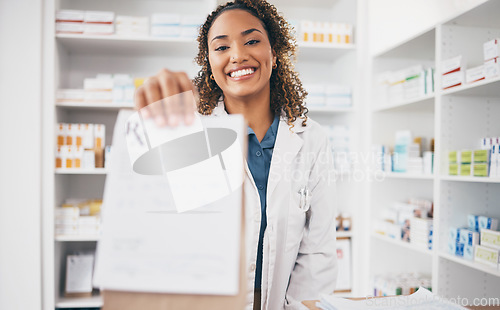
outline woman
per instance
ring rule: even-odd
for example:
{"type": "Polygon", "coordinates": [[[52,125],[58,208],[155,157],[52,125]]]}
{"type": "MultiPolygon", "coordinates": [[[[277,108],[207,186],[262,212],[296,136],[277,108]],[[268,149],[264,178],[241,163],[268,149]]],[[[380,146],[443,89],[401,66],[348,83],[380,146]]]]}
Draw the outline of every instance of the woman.
{"type": "MultiPolygon", "coordinates": [[[[317,299],[320,293],[332,293],[335,287],[337,267],[336,260],[334,191],[332,158],[326,136],[318,124],[308,119],[304,101],[306,94],[290,60],[295,56],[295,42],[288,24],[277,12],[275,7],[264,1],[246,0],[238,0],[220,6],[210,14],[202,27],[198,38],[199,52],[196,61],[202,67],[192,84],[185,73],[163,70],[136,91],[136,107],[142,108],[171,95],[190,90],[199,95],[198,112],[205,115],[243,114],[249,125],[247,171],[245,183],[247,231],[248,279],[248,309],[299,309],[302,300],[317,299]]],[[[154,117],[158,125],[176,126],[181,120],[190,124],[194,110],[188,106],[171,106],[165,108],[166,112],[149,110],[149,116],[154,117]]]]}

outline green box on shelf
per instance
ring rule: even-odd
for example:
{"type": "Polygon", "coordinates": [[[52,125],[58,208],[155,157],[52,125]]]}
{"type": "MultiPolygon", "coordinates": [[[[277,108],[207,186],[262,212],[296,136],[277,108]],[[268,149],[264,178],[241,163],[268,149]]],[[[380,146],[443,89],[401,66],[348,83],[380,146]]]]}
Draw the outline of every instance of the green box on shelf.
{"type": "Polygon", "coordinates": [[[471,164],[464,164],[460,165],[460,175],[463,176],[471,176],[471,172],[472,166],[471,164]]]}
{"type": "Polygon", "coordinates": [[[450,165],[452,163],[456,163],[457,161],[457,151],[449,151],[449,161],[450,165]]]}
{"type": "Polygon", "coordinates": [[[475,150],[474,153],[474,163],[487,163],[489,160],[489,150],[475,150]]]}
{"type": "Polygon", "coordinates": [[[471,164],[473,161],[473,151],[467,150],[465,150],[460,152],[461,156],[460,155],[461,159],[460,162],[463,164],[471,164]]]}
{"type": "Polygon", "coordinates": [[[458,169],[459,165],[455,163],[456,164],[449,164],[449,175],[458,175],[458,169]]]}
{"type": "Polygon", "coordinates": [[[473,165],[473,175],[476,176],[483,177],[487,177],[488,175],[488,164],[486,163],[478,163],[473,165]]]}

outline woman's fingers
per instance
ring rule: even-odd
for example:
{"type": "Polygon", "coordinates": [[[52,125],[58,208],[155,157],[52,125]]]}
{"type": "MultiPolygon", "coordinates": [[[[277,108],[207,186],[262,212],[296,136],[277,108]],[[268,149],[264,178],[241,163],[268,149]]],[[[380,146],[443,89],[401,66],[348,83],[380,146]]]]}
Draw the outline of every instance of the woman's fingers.
{"type": "Polygon", "coordinates": [[[183,122],[189,125],[193,122],[196,109],[196,104],[193,100],[193,94],[196,98],[196,89],[185,72],[173,72],[163,68],[158,74],[147,79],[143,85],[137,89],[135,96],[135,105],[137,109],[141,110],[142,116],[146,118],[153,118],[157,125],[161,126],[165,125],[172,126],[176,126],[183,122]]]}
{"type": "Polygon", "coordinates": [[[185,72],[178,72],[177,75],[182,94],[183,92],[182,99],[182,107],[181,111],[183,120],[187,125],[191,125],[194,120],[194,116],[196,109],[196,103],[193,99],[196,92],[194,86],[189,78],[185,72]]]}

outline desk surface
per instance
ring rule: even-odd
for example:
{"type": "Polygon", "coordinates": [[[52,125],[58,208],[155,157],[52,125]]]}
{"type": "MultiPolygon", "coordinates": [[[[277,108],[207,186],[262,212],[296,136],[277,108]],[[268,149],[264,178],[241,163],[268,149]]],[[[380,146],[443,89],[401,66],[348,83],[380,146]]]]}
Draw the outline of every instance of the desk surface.
{"type": "MultiPolygon", "coordinates": [[[[500,306],[468,306],[470,307],[465,307],[472,310],[500,310],[500,306]]],[[[320,300],[313,300],[311,301],[303,301],[302,303],[306,306],[311,310],[321,310],[314,305],[320,300]]],[[[365,298],[351,298],[355,300],[360,300],[365,298]]]]}

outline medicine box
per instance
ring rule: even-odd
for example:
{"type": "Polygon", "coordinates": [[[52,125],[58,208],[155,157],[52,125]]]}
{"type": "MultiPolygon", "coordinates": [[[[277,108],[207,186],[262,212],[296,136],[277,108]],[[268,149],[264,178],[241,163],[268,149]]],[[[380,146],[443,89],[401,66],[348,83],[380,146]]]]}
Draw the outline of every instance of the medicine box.
{"type": "Polygon", "coordinates": [[[449,175],[458,175],[459,169],[459,164],[449,164],[449,175]]]}
{"type": "Polygon", "coordinates": [[[452,242],[451,239],[448,243],[448,252],[453,255],[460,257],[463,257],[464,253],[464,244],[459,242],[452,242]]]}
{"type": "Polygon", "coordinates": [[[460,228],[456,228],[452,227],[450,228],[449,229],[449,235],[448,240],[453,243],[459,242],[460,240],[460,228]]]}
{"type": "Polygon", "coordinates": [[[85,28],[84,29],[84,24],[79,22],[56,22],[56,33],[66,33],[81,34],[84,32],[85,28]]]}
{"type": "Polygon", "coordinates": [[[484,61],[487,61],[496,58],[500,56],[500,39],[497,38],[486,42],[483,45],[484,61]]]}
{"type": "Polygon", "coordinates": [[[464,245],[463,255],[464,259],[472,261],[474,260],[475,249],[475,245],[464,245]]]}
{"type": "Polygon", "coordinates": [[[485,79],[484,66],[485,65],[482,65],[477,67],[471,68],[466,70],[466,79],[465,77],[466,83],[470,83],[485,79]]]}
{"type": "Polygon", "coordinates": [[[496,269],[497,267],[498,269],[499,257],[499,250],[480,245],[478,245],[475,249],[475,254],[474,259],[476,262],[484,264],[496,269]]]}
{"type": "Polygon", "coordinates": [[[490,158],[490,151],[486,149],[482,150],[474,150],[473,155],[473,162],[476,163],[488,163],[490,158]]]}
{"type": "Polygon", "coordinates": [[[442,61],[442,68],[443,78],[445,74],[446,75],[450,74],[452,72],[459,71],[463,68],[465,67],[463,59],[461,55],[455,57],[447,59],[442,61]]]}
{"type": "Polygon", "coordinates": [[[114,20],[115,16],[114,12],[108,11],[85,11],[84,22],[87,23],[101,23],[112,24],[114,20]]]}
{"type": "Polygon", "coordinates": [[[181,21],[181,16],[180,14],[168,13],[153,13],[151,17],[151,24],[154,25],[180,25],[181,21]]]}
{"type": "Polygon", "coordinates": [[[480,245],[485,246],[499,250],[500,250],[500,232],[488,229],[481,229],[481,236],[480,245]]]}
{"type": "Polygon", "coordinates": [[[468,225],[469,229],[473,230],[474,231],[479,231],[479,217],[480,216],[476,215],[469,214],[468,217],[468,225]]]}
{"type": "Polygon", "coordinates": [[[59,22],[78,22],[82,23],[84,20],[85,13],[84,11],[76,10],[58,10],[56,13],[56,21],[59,22]]]}
{"type": "Polygon", "coordinates": [[[461,164],[460,167],[460,175],[463,176],[471,176],[472,174],[472,165],[470,164],[461,164]]]}
{"type": "Polygon", "coordinates": [[[488,163],[480,163],[478,164],[474,164],[473,167],[473,176],[482,177],[488,177],[489,175],[489,167],[488,163]]]}
{"type": "Polygon", "coordinates": [[[499,58],[496,58],[485,62],[484,66],[485,78],[486,79],[497,77],[500,75],[500,63],[499,58]]]}
{"type": "Polygon", "coordinates": [[[479,230],[484,229],[497,230],[498,228],[498,219],[485,216],[479,216],[478,218],[479,226],[479,230]]]}
{"type": "Polygon", "coordinates": [[[471,164],[473,161],[473,151],[469,150],[464,150],[460,151],[460,162],[463,164],[471,164]]]}
{"type": "Polygon", "coordinates": [[[94,147],[98,149],[100,149],[104,148],[105,144],[105,125],[101,124],[95,124],[94,127],[94,147]]]}
{"type": "Polygon", "coordinates": [[[461,228],[459,234],[460,232],[460,243],[464,243],[466,245],[473,246],[479,244],[479,233],[475,231],[468,229],[461,228]]]}
{"type": "Polygon", "coordinates": [[[455,72],[453,72],[443,75],[442,80],[442,87],[443,89],[447,89],[453,87],[463,85],[465,81],[465,72],[461,70],[455,72]]]}

